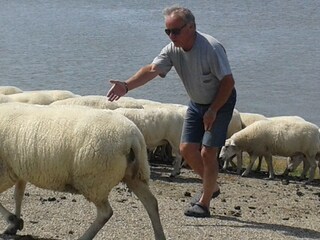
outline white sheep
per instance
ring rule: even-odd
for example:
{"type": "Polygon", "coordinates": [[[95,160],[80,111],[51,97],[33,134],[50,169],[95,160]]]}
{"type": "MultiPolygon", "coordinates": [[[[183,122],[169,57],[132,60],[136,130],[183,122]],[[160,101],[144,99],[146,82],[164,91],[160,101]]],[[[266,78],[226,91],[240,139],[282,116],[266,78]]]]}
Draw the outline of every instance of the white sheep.
{"type": "Polygon", "coordinates": [[[48,105],[55,101],[54,100],[53,97],[46,93],[34,91],[26,92],[25,90],[25,92],[8,95],[7,96],[14,102],[27,103],[31,104],[48,105]]]}
{"type": "MultiPolygon", "coordinates": [[[[242,124],[242,128],[244,128],[248,126],[257,121],[262,120],[267,120],[265,119],[274,120],[281,120],[300,121],[305,121],[304,119],[298,116],[283,116],[267,117],[264,115],[256,113],[240,113],[241,122],[242,124]]],[[[239,161],[239,159],[243,160],[241,159],[243,158],[237,157],[237,167],[239,175],[239,168],[241,172],[242,166],[242,161],[239,161]]],[[[261,170],[262,158],[262,156],[258,156],[259,158],[258,164],[256,170],[259,171],[261,170]]],[[[242,156],[242,153],[237,153],[241,156],[242,156]]]]}
{"type": "Polygon", "coordinates": [[[101,109],[108,109],[113,110],[120,107],[125,108],[143,108],[142,104],[135,102],[119,102],[121,101],[112,102],[108,101],[106,97],[105,96],[95,95],[86,95],[88,96],[83,96],[56,101],[51,104],[52,105],[77,105],[84,106],[101,109]]]}
{"type": "MultiPolygon", "coordinates": [[[[240,113],[237,109],[234,109],[232,117],[228,126],[227,134],[227,138],[229,138],[235,133],[241,130],[242,130],[242,125],[240,113]]],[[[234,157],[227,159],[225,159],[222,169],[225,170],[226,170],[230,163],[232,166],[237,168],[237,173],[240,174],[241,174],[242,166],[242,154],[243,153],[239,152],[236,157],[237,157],[237,165],[236,167],[232,161],[232,158],[234,157]]]]}
{"type": "MultiPolygon", "coordinates": [[[[274,120],[280,120],[297,121],[306,121],[306,120],[299,116],[275,116],[273,117],[268,117],[265,119],[274,120]]],[[[262,156],[259,156],[259,161],[257,166],[256,171],[260,171],[261,169],[262,160],[262,156]]]]}
{"type": "Polygon", "coordinates": [[[11,213],[0,204],[0,212],[8,222],[7,234],[14,234],[23,227],[23,221],[20,217],[23,194],[27,182],[41,188],[62,192],[68,192],[81,194],[89,201],[94,203],[97,209],[97,217],[85,233],[81,236],[80,240],[91,240],[111,217],[113,212],[108,200],[108,196],[113,187],[122,181],[136,194],[143,204],[149,215],[154,231],[155,239],[161,240],[165,238],[158,211],[158,205],[157,200],[151,192],[148,186],[148,182],[150,178],[150,169],[148,164],[145,141],[140,131],[134,123],[122,115],[112,111],[93,109],[87,107],[63,106],[45,106],[16,103],[5,103],[0,105],[0,193],[15,185],[16,189],[15,199],[16,203],[15,215],[11,213]]]}
{"type": "MultiPolygon", "coordinates": [[[[299,165],[302,161],[303,163],[303,170],[300,176],[303,179],[305,179],[308,171],[310,167],[309,163],[306,158],[304,154],[300,153],[298,153],[293,156],[287,158],[287,166],[283,174],[283,176],[288,176],[289,172],[291,172],[295,170],[299,165]]],[[[318,164],[318,168],[320,169],[320,150],[316,155],[315,159],[318,164]]],[[[319,130],[319,137],[320,135],[320,128],[319,130]]]]}
{"type": "Polygon", "coordinates": [[[71,98],[78,96],[78,95],[72,93],[72,92],[64,90],[36,90],[32,91],[24,91],[24,92],[7,95],[7,97],[11,100],[9,101],[18,102],[33,104],[48,105],[55,101],[64,99],[71,98]]]}
{"type": "MultiPolygon", "coordinates": [[[[237,113],[233,116],[231,121],[235,121],[236,127],[235,129],[238,131],[245,128],[246,127],[257,121],[266,119],[267,117],[263,116],[265,115],[255,113],[239,112],[241,125],[241,129],[238,129],[239,121],[239,117],[237,113]]],[[[237,170],[237,174],[241,174],[243,157],[242,156],[242,152],[238,152],[237,155],[237,162],[236,166],[237,170]]],[[[230,159],[226,159],[224,160],[224,164],[222,169],[225,171],[230,162],[235,168],[235,164],[232,161],[232,160],[234,156],[233,155],[230,159]]],[[[258,167],[260,171],[260,169],[262,157],[259,156],[259,163],[258,167]]],[[[230,132],[227,135],[228,139],[229,138],[237,131],[232,132],[234,133],[230,132]]],[[[232,122],[229,123],[232,124],[232,122]]]]}
{"type": "Polygon", "coordinates": [[[172,151],[175,156],[173,171],[171,172],[171,176],[174,177],[180,174],[180,171],[182,159],[179,148],[181,137],[182,128],[184,120],[182,115],[175,111],[169,108],[148,108],[144,109],[124,108],[120,108],[113,110],[120,113],[121,113],[135,123],[142,133],[145,139],[148,150],[153,150],[158,146],[162,145],[167,142],[171,145],[172,151]]]}
{"type": "Polygon", "coordinates": [[[139,98],[127,97],[124,96],[117,100],[119,102],[124,102],[128,103],[129,102],[138,103],[142,105],[150,105],[159,104],[161,105],[162,103],[160,102],[147,99],[141,99],[139,98]]]}
{"type": "Polygon", "coordinates": [[[7,95],[18,93],[22,93],[23,92],[20,88],[13,86],[0,86],[0,94],[7,95]]]}
{"type": "Polygon", "coordinates": [[[27,92],[35,92],[42,93],[50,95],[53,99],[53,101],[57,101],[67,99],[69,98],[80,97],[80,95],[75,94],[70,91],[66,90],[36,90],[32,91],[24,91],[27,92]]]}
{"type": "Polygon", "coordinates": [[[242,124],[242,128],[244,128],[250,125],[255,122],[260,120],[264,120],[268,118],[265,115],[256,113],[240,112],[240,116],[242,124]]]}
{"type": "Polygon", "coordinates": [[[317,126],[308,122],[277,120],[260,120],[248,126],[242,130],[234,134],[231,138],[227,139],[225,146],[222,149],[220,157],[224,159],[229,157],[240,151],[245,151],[249,153],[250,158],[250,162],[242,176],[247,176],[249,173],[255,160],[259,156],[263,156],[266,160],[268,166],[269,178],[274,178],[274,172],[272,162],[272,155],[277,155],[287,157],[293,156],[297,153],[303,153],[310,164],[310,172],[309,181],[313,181],[316,163],[315,162],[315,157],[319,149],[319,134],[317,126]]]}
{"type": "Polygon", "coordinates": [[[0,94],[0,103],[3,103],[12,102],[12,99],[6,95],[2,94],[0,94]]]}

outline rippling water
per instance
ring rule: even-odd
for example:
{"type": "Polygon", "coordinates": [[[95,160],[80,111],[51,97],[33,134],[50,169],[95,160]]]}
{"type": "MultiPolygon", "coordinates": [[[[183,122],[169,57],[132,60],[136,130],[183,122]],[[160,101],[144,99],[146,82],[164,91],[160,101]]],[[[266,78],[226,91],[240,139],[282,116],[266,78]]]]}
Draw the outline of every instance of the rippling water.
{"type": "MultiPolygon", "coordinates": [[[[66,89],[82,95],[93,94],[104,95],[109,88],[108,79],[125,79],[135,72],[142,66],[151,62],[156,55],[169,40],[163,31],[164,27],[162,9],[172,3],[171,1],[138,1],[134,0],[118,1],[105,0],[97,1],[72,0],[38,1],[0,0],[0,29],[1,33],[0,44],[0,85],[14,85],[24,90],[43,89],[66,89]]],[[[285,115],[298,115],[320,126],[320,84],[319,80],[320,58],[320,1],[316,0],[301,1],[277,0],[264,1],[256,0],[240,1],[223,0],[219,1],[176,1],[191,9],[195,13],[198,30],[213,35],[224,44],[232,67],[238,93],[237,109],[244,112],[257,112],[268,116],[285,115]]],[[[186,103],[188,99],[174,69],[165,79],[158,78],[145,86],[130,92],[129,96],[152,99],[165,102],[186,103]]]]}

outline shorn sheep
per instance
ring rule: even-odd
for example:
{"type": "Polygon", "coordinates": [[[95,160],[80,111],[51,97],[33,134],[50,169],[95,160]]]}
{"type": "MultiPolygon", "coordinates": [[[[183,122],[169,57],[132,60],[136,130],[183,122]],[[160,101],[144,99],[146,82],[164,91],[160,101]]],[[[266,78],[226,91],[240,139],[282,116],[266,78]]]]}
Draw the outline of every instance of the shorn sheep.
{"type": "Polygon", "coordinates": [[[148,185],[150,177],[150,169],[148,164],[145,141],[140,131],[134,123],[125,117],[112,111],[93,109],[85,107],[65,106],[45,106],[17,103],[5,103],[0,105],[0,193],[15,185],[15,199],[16,207],[15,214],[11,213],[0,204],[0,211],[9,224],[5,234],[14,234],[23,227],[21,216],[21,204],[27,182],[41,188],[62,192],[80,193],[97,207],[97,217],[88,229],[79,239],[84,240],[92,239],[112,216],[113,212],[108,200],[108,196],[112,188],[122,181],[128,186],[143,204],[150,218],[154,231],[155,239],[160,240],[165,238],[159,215],[157,200],[151,192],[148,185]]]}
{"type": "Polygon", "coordinates": [[[286,157],[292,156],[298,153],[304,154],[310,165],[310,172],[309,181],[312,181],[314,177],[314,173],[316,165],[315,161],[315,157],[319,149],[319,136],[318,127],[311,123],[307,122],[276,120],[262,120],[254,123],[242,130],[236,133],[230,138],[226,140],[226,144],[222,149],[220,156],[222,158],[228,158],[240,151],[247,151],[250,157],[250,162],[242,176],[247,176],[255,161],[258,156],[263,156],[266,160],[268,166],[269,178],[274,178],[274,172],[272,162],[272,156],[275,155],[286,157]]]}

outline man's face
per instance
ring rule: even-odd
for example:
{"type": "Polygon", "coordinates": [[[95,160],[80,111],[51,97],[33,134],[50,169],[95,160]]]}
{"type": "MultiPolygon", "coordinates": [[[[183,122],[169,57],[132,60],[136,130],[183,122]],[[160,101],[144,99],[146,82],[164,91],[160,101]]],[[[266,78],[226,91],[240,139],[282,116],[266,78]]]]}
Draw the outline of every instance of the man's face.
{"type": "Polygon", "coordinates": [[[165,31],[166,33],[169,37],[176,47],[181,47],[186,50],[189,50],[190,40],[193,36],[194,31],[191,23],[187,23],[187,24],[180,18],[176,16],[167,16],[165,19],[165,23],[166,27],[165,31]]]}

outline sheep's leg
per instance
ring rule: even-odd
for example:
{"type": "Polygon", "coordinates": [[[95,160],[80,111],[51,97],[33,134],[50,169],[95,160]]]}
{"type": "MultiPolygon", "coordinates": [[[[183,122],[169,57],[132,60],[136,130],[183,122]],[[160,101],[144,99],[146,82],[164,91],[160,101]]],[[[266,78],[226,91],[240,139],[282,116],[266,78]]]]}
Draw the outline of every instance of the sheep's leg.
{"type": "Polygon", "coordinates": [[[272,155],[266,155],[268,156],[264,156],[267,164],[269,176],[269,179],[274,179],[274,172],[272,159],[272,155]]]}
{"type": "Polygon", "coordinates": [[[174,151],[175,156],[175,160],[173,162],[173,170],[170,175],[170,177],[175,177],[179,175],[180,174],[182,158],[179,152],[180,151],[174,151]]]}
{"type": "Polygon", "coordinates": [[[148,214],[151,221],[154,232],[155,239],[158,240],[164,240],[166,239],[164,233],[160,219],[158,208],[158,204],[157,200],[153,194],[151,192],[147,184],[138,179],[131,179],[127,178],[125,182],[131,191],[137,196],[144,206],[148,214]]]}
{"type": "Polygon", "coordinates": [[[15,215],[11,214],[7,217],[7,221],[9,222],[9,226],[7,228],[4,233],[7,234],[14,235],[16,234],[18,230],[22,230],[23,228],[24,223],[22,219],[20,218],[21,216],[21,210],[22,202],[26,186],[26,182],[24,181],[18,181],[15,185],[14,197],[15,199],[15,215]]]}
{"type": "Polygon", "coordinates": [[[309,183],[313,181],[314,179],[315,172],[316,166],[315,156],[313,157],[311,157],[307,156],[307,161],[309,162],[310,166],[309,178],[308,181],[309,183]]]}
{"type": "Polygon", "coordinates": [[[225,170],[223,171],[227,170],[227,169],[230,164],[232,168],[236,168],[236,166],[233,161],[234,156],[230,157],[232,158],[227,158],[224,160],[224,164],[223,165],[222,170],[225,170]]]}
{"type": "Polygon", "coordinates": [[[22,201],[23,199],[26,186],[27,183],[24,181],[18,181],[15,186],[15,190],[14,194],[15,198],[15,213],[18,218],[22,217],[21,216],[21,211],[22,201]]]}
{"type": "Polygon", "coordinates": [[[242,151],[241,151],[236,154],[237,160],[237,174],[239,175],[241,174],[243,161],[242,155],[242,151]]]}
{"type": "Polygon", "coordinates": [[[250,155],[250,162],[247,167],[246,169],[242,174],[243,178],[244,177],[248,176],[252,168],[254,163],[258,156],[254,155],[250,155]]]}
{"type": "Polygon", "coordinates": [[[78,239],[81,240],[92,240],[95,236],[101,229],[105,224],[111,217],[113,215],[113,211],[110,205],[108,199],[106,202],[97,204],[96,202],[95,205],[97,209],[97,216],[95,220],[90,226],[88,230],[78,239]]]}
{"type": "Polygon", "coordinates": [[[261,172],[262,158],[262,156],[259,156],[259,159],[258,164],[256,170],[257,172],[261,172]]]}
{"type": "Polygon", "coordinates": [[[306,179],[306,177],[307,173],[310,168],[310,166],[309,161],[305,158],[303,158],[303,170],[300,176],[301,179],[306,179]]]}

